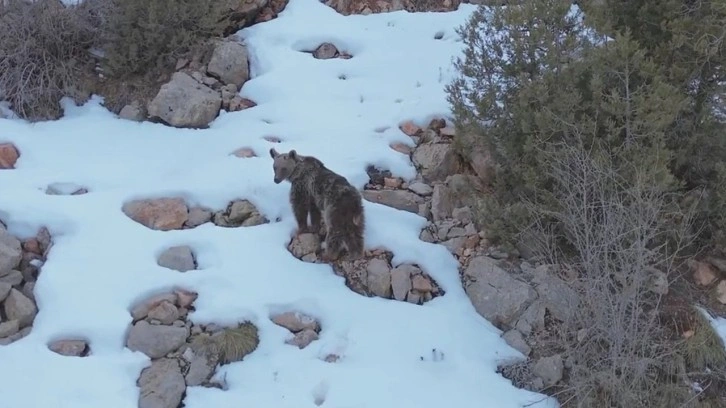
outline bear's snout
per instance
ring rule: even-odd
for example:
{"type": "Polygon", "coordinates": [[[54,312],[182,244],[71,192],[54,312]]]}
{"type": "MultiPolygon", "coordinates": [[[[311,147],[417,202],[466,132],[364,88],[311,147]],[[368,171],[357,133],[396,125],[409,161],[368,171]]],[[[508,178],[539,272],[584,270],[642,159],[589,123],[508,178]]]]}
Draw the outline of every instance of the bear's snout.
{"type": "Polygon", "coordinates": [[[276,177],[275,176],[273,182],[277,184],[281,183],[282,180],[276,177]]]}

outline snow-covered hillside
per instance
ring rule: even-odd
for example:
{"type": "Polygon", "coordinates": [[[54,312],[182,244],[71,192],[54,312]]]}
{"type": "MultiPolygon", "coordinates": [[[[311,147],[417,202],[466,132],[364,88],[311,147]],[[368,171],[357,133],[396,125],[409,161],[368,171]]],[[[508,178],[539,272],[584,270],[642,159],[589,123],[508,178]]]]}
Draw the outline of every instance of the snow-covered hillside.
{"type": "Polygon", "coordinates": [[[382,247],[394,252],[393,264],[416,263],[447,293],[422,305],[354,294],[328,265],[301,262],[286,249],[295,225],[288,199],[289,184],[274,184],[269,148],[316,156],[360,189],[368,180],[366,166],[374,165],[407,179],[416,173],[408,157],[388,147],[394,142],[411,143],[398,126],[409,119],[421,123],[450,113],[443,88],[453,74],[451,60],[462,47],[454,31],[475,8],[465,4],[452,13],[393,13],[344,17],[315,0],[292,0],[278,18],[240,31],[250,52],[252,77],[239,93],[257,103],[254,108],[220,115],[207,130],[186,130],[119,119],[94,100],[82,107],[68,106],[63,120],[31,124],[15,119],[0,119],[0,142],[12,142],[21,153],[14,170],[0,171],[0,217],[13,235],[27,238],[46,225],[55,241],[34,290],[39,311],[28,336],[0,349],[0,405],[4,408],[137,408],[139,374],[151,361],[145,354],[125,347],[133,306],[146,297],[178,287],[199,293],[188,320],[223,325],[249,320],[259,328],[260,346],[241,362],[222,366],[215,375],[225,380],[229,389],[187,387],[183,403],[186,408],[233,407],[284,408],[325,407],[456,408],[554,406],[545,396],[518,389],[494,371],[499,361],[522,356],[500,338],[501,332],[476,312],[461,286],[455,259],[445,247],[418,240],[424,217],[366,201],[367,248],[382,247]],[[239,198],[249,199],[271,223],[243,228],[222,228],[209,223],[188,230],[154,231],[129,218],[121,209],[129,200],[181,196],[191,205],[218,209],[239,198]],[[292,309],[317,317],[322,327],[318,339],[303,350],[285,343],[291,334],[269,320],[270,314],[292,309]],[[157,265],[157,254],[174,245],[188,245],[195,250],[197,269],[182,273],[157,265]],[[49,342],[66,337],[86,339],[92,354],[84,358],[62,356],[48,349],[49,342]],[[323,42],[330,42],[352,55],[350,59],[319,60],[306,53],[323,42]],[[47,195],[47,185],[66,182],[87,188],[87,195],[47,195]],[[256,157],[240,158],[229,153],[243,146],[254,150],[256,157]],[[334,363],[323,361],[329,353],[341,357],[334,363]],[[281,143],[270,143],[266,136],[279,137],[281,143]]]}

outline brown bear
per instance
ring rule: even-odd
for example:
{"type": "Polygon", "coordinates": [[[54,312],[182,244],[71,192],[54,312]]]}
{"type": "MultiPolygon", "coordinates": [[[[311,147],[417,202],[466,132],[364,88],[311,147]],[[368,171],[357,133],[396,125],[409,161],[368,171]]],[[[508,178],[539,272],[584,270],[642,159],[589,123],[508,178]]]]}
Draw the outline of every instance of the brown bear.
{"type": "Polygon", "coordinates": [[[298,227],[297,235],[308,232],[319,233],[321,228],[321,218],[325,225],[325,251],[322,258],[327,261],[335,261],[345,255],[346,260],[356,260],[364,255],[364,235],[365,221],[362,196],[358,190],[348,182],[346,178],[330,170],[318,159],[312,156],[302,156],[294,150],[281,154],[271,147],[270,154],[273,159],[274,181],[277,185],[286,179],[291,182],[290,201],[298,227]],[[310,214],[311,226],[308,226],[308,214],[310,214]]]}

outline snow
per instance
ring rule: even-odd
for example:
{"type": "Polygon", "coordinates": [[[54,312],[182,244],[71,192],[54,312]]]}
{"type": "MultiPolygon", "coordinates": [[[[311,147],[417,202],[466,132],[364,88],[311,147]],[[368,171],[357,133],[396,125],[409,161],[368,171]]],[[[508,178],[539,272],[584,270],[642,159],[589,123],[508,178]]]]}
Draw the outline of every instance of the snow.
{"type": "Polygon", "coordinates": [[[18,119],[0,119],[0,142],[13,142],[22,153],[15,170],[0,171],[0,217],[12,233],[23,238],[34,235],[39,227],[48,226],[55,243],[34,290],[40,311],[29,336],[0,349],[0,399],[2,407],[136,408],[139,372],[150,363],[145,355],[125,349],[125,337],[131,321],[130,307],[145,297],[177,287],[200,293],[189,319],[199,323],[229,324],[249,319],[260,328],[260,346],[241,362],[223,366],[216,376],[227,379],[228,390],[189,386],[184,402],[186,408],[229,407],[311,408],[318,397],[329,407],[489,407],[556,406],[552,399],[517,388],[495,372],[498,362],[523,356],[500,339],[501,332],[474,311],[459,282],[456,259],[442,246],[419,241],[418,234],[427,221],[416,215],[366,201],[366,247],[384,246],[395,254],[394,263],[416,262],[444,288],[447,294],[421,306],[378,298],[367,298],[353,293],[328,265],[305,263],[294,258],[285,248],[296,225],[287,200],[289,183],[274,184],[269,147],[314,155],[361,189],[367,180],[365,168],[370,163],[408,179],[416,174],[407,157],[392,150],[388,144],[408,140],[397,126],[410,118],[424,125],[431,117],[450,114],[443,87],[452,77],[451,59],[462,49],[454,31],[475,8],[465,4],[452,13],[395,13],[343,17],[315,0],[293,0],[277,19],[242,30],[239,34],[250,49],[252,78],[239,92],[259,105],[236,113],[223,113],[206,130],[186,130],[120,119],[102,107],[97,96],[80,108],[67,103],[64,119],[31,125],[18,119]],[[180,196],[190,204],[220,209],[233,199],[248,198],[273,222],[249,228],[220,228],[208,223],[194,229],[162,232],[149,229],[123,215],[121,208],[129,199],[180,196]],[[302,350],[284,343],[291,334],[268,319],[271,314],[293,309],[315,316],[322,324],[321,338],[302,350]],[[190,244],[197,254],[200,270],[179,273],[156,265],[156,257],[165,247],[190,244]],[[67,337],[88,339],[93,354],[85,358],[62,357],[47,349],[50,341],[67,337]],[[325,40],[354,55],[352,59],[316,60],[308,52],[325,40]],[[48,185],[87,187],[88,194],[72,196],[44,194],[48,185]],[[242,146],[253,147],[259,157],[239,159],[229,153],[242,146]],[[343,357],[332,364],[320,360],[331,352],[343,357]],[[274,144],[262,139],[270,134],[282,138],[282,143],[274,144]]]}

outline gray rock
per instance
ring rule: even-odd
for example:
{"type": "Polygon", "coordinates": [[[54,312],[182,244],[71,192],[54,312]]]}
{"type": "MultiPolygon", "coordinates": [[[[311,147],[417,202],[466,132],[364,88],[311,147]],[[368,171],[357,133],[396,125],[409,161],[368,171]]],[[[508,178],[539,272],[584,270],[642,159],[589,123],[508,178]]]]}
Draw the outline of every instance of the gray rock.
{"type": "Polygon", "coordinates": [[[211,378],[218,363],[217,359],[200,354],[194,354],[190,362],[188,371],[185,377],[186,386],[198,386],[207,382],[211,378]]]}
{"type": "Polygon", "coordinates": [[[320,249],[320,241],[319,237],[315,234],[311,233],[304,233],[293,239],[290,246],[290,250],[293,255],[297,258],[301,258],[305,256],[305,255],[314,254],[320,249]]]}
{"type": "Polygon", "coordinates": [[[429,183],[437,181],[443,181],[449,176],[455,174],[460,171],[461,167],[460,161],[458,157],[451,148],[451,144],[437,143],[424,143],[416,148],[413,154],[412,159],[424,180],[429,183]]]}
{"type": "Polygon", "coordinates": [[[421,196],[430,196],[433,192],[433,188],[427,184],[419,182],[414,182],[408,186],[408,189],[413,192],[421,196]]]}
{"type": "Polygon", "coordinates": [[[85,194],[89,191],[86,188],[78,184],[70,182],[55,182],[48,185],[46,189],[45,193],[49,195],[80,195],[85,194]]]}
{"type": "Polygon", "coordinates": [[[512,329],[503,334],[502,337],[510,346],[519,351],[526,356],[529,356],[531,349],[520,332],[514,329],[512,329]]]}
{"type": "Polygon", "coordinates": [[[196,81],[186,73],[180,72],[174,72],[171,81],[161,86],[160,91],[150,103],[148,109],[150,116],[159,118],[171,126],[181,128],[201,128],[205,127],[216,118],[220,110],[222,101],[219,93],[196,81]]]}
{"type": "Polygon", "coordinates": [[[198,207],[194,207],[189,210],[188,218],[185,224],[186,227],[190,228],[194,228],[210,221],[212,217],[212,211],[207,209],[198,207]]]}
{"type": "Polygon", "coordinates": [[[398,209],[414,213],[418,213],[420,204],[424,203],[424,199],[418,195],[409,191],[401,190],[364,190],[362,194],[365,199],[372,202],[377,203],[398,209]]]}
{"type": "Polygon", "coordinates": [[[391,270],[391,285],[394,299],[401,301],[405,301],[408,293],[412,288],[411,276],[417,274],[421,273],[420,269],[412,265],[404,264],[396,267],[391,270]]]}
{"type": "Polygon", "coordinates": [[[12,290],[12,286],[10,283],[6,282],[0,281],[0,302],[4,301],[7,297],[9,295],[11,288],[12,290]]]}
{"type": "Polygon", "coordinates": [[[318,322],[312,317],[302,313],[294,311],[290,311],[275,315],[271,319],[274,323],[289,330],[294,333],[296,333],[307,329],[317,331],[320,329],[318,322]]]}
{"type": "Polygon", "coordinates": [[[366,268],[367,274],[367,287],[374,295],[385,298],[391,298],[391,272],[387,262],[379,258],[375,258],[370,260],[366,268]]]}
{"type": "Polygon", "coordinates": [[[12,288],[4,302],[4,306],[5,314],[9,320],[17,320],[21,329],[27,326],[31,325],[37,314],[38,310],[34,302],[28,298],[19,291],[12,288]]]}
{"type": "Polygon", "coordinates": [[[133,351],[139,351],[145,354],[151,358],[160,358],[182,346],[189,335],[189,329],[186,327],[180,327],[161,325],[151,325],[143,319],[132,326],[127,339],[127,347],[133,351]]]}
{"type": "Polygon", "coordinates": [[[153,362],[151,366],[146,368],[142,371],[138,381],[140,389],[138,404],[138,408],[177,408],[181,402],[184,393],[186,389],[185,380],[181,372],[179,364],[177,360],[164,358],[153,362]]]}
{"type": "Polygon", "coordinates": [[[167,301],[175,305],[178,300],[178,295],[175,293],[164,293],[152,297],[143,302],[138,304],[132,308],[131,315],[134,321],[145,318],[148,314],[152,308],[156,307],[161,302],[167,301]]]}
{"type": "Polygon", "coordinates": [[[22,249],[20,241],[3,228],[0,231],[0,276],[18,267],[22,258],[22,249]]]}
{"type": "Polygon", "coordinates": [[[560,321],[564,321],[568,320],[579,306],[579,295],[561,279],[550,272],[548,267],[544,266],[536,267],[533,282],[540,299],[546,308],[554,318],[560,321]]]}
{"type": "Polygon", "coordinates": [[[452,253],[455,254],[461,249],[463,248],[467,240],[467,237],[455,237],[441,243],[445,247],[452,253]]]}
{"type": "Polygon", "coordinates": [[[313,51],[313,57],[317,59],[328,59],[335,58],[339,53],[336,47],[331,43],[326,42],[321,44],[317,49],[313,51]]]}
{"type": "Polygon", "coordinates": [[[316,340],[318,340],[319,336],[315,331],[309,329],[305,329],[295,334],[295,335],[292,339],[286,340],[286,343],[292,345],[296,346],[301,349],[305,348],[311,343],[316,340]]]}
{"type": "Polygon", "coordinates": [[[522,333],[527,336],[531,334],[533,330],[539,330],[544,328],[544,320],[546,309],[543,302],[537,300],[531,304],[519,318],[515,324],[515,328],[522,333]]]}
{"type": "Polygon", "coordinates": [[[169,325],[179,318],[180,313],[175,305],[168,301],[162,301],[148,312],[148,319],[156,320],[165,325],[169,325]]]}
{"type": "Polygon", "coordinates": [[[14,287],[19,286],[23,281],[23,275],[21,271],[16,270],[12,270],[8,272],[0,272],[0,283],[5,283],[9,284],[14,287]]]}
{"type": "Polygon", "coordinates": [[[517,319],[537,297],[535,290],[526,283],[515,279],[497,265],[493,259],[483,256],[479,256],[470,260],[469,266],[464,270],[465,290],[477,312],[498,327],[511,327],[517,319]]]}
{"type": "Polygon", "coordinates": [[[20,329],[18,320],[9,320],[11,321],[0,322],[0,339],[12,336],[19,332],[20,329]]]}
{"type": "Polygon", "coordinates": [[[207,69],[208,74],[220,79],[224,84],[235,84],[238,90],[249,78],[249,74],[248,53],[246,47],[239,43],[234,41],[221,41],[216,45],[207,69]]]}
{"type": "Polygon", "coordinates": [[[165,250],[158,256],[157,263],[160,266],[182,272],[196,269],[196,260],[192,248],[186,245],[182,245],[180,246],[174,246],[165,250]]]}
{"type": "Polygon", "coordinates": [[[143,108],[137,101],[132,103],[124,106],[119,113],[119,118],[139,122],[143,121],[145,118],[145,113],[143,108]]]}
{"type": "Polygon", "coordinates": [[[561,355],[557,354],[552,356],[539,358],[532,368],[533,374],[542,379],[546,388],[554,385],[561,380],[563,376],[564,366],[561,355]]]}

